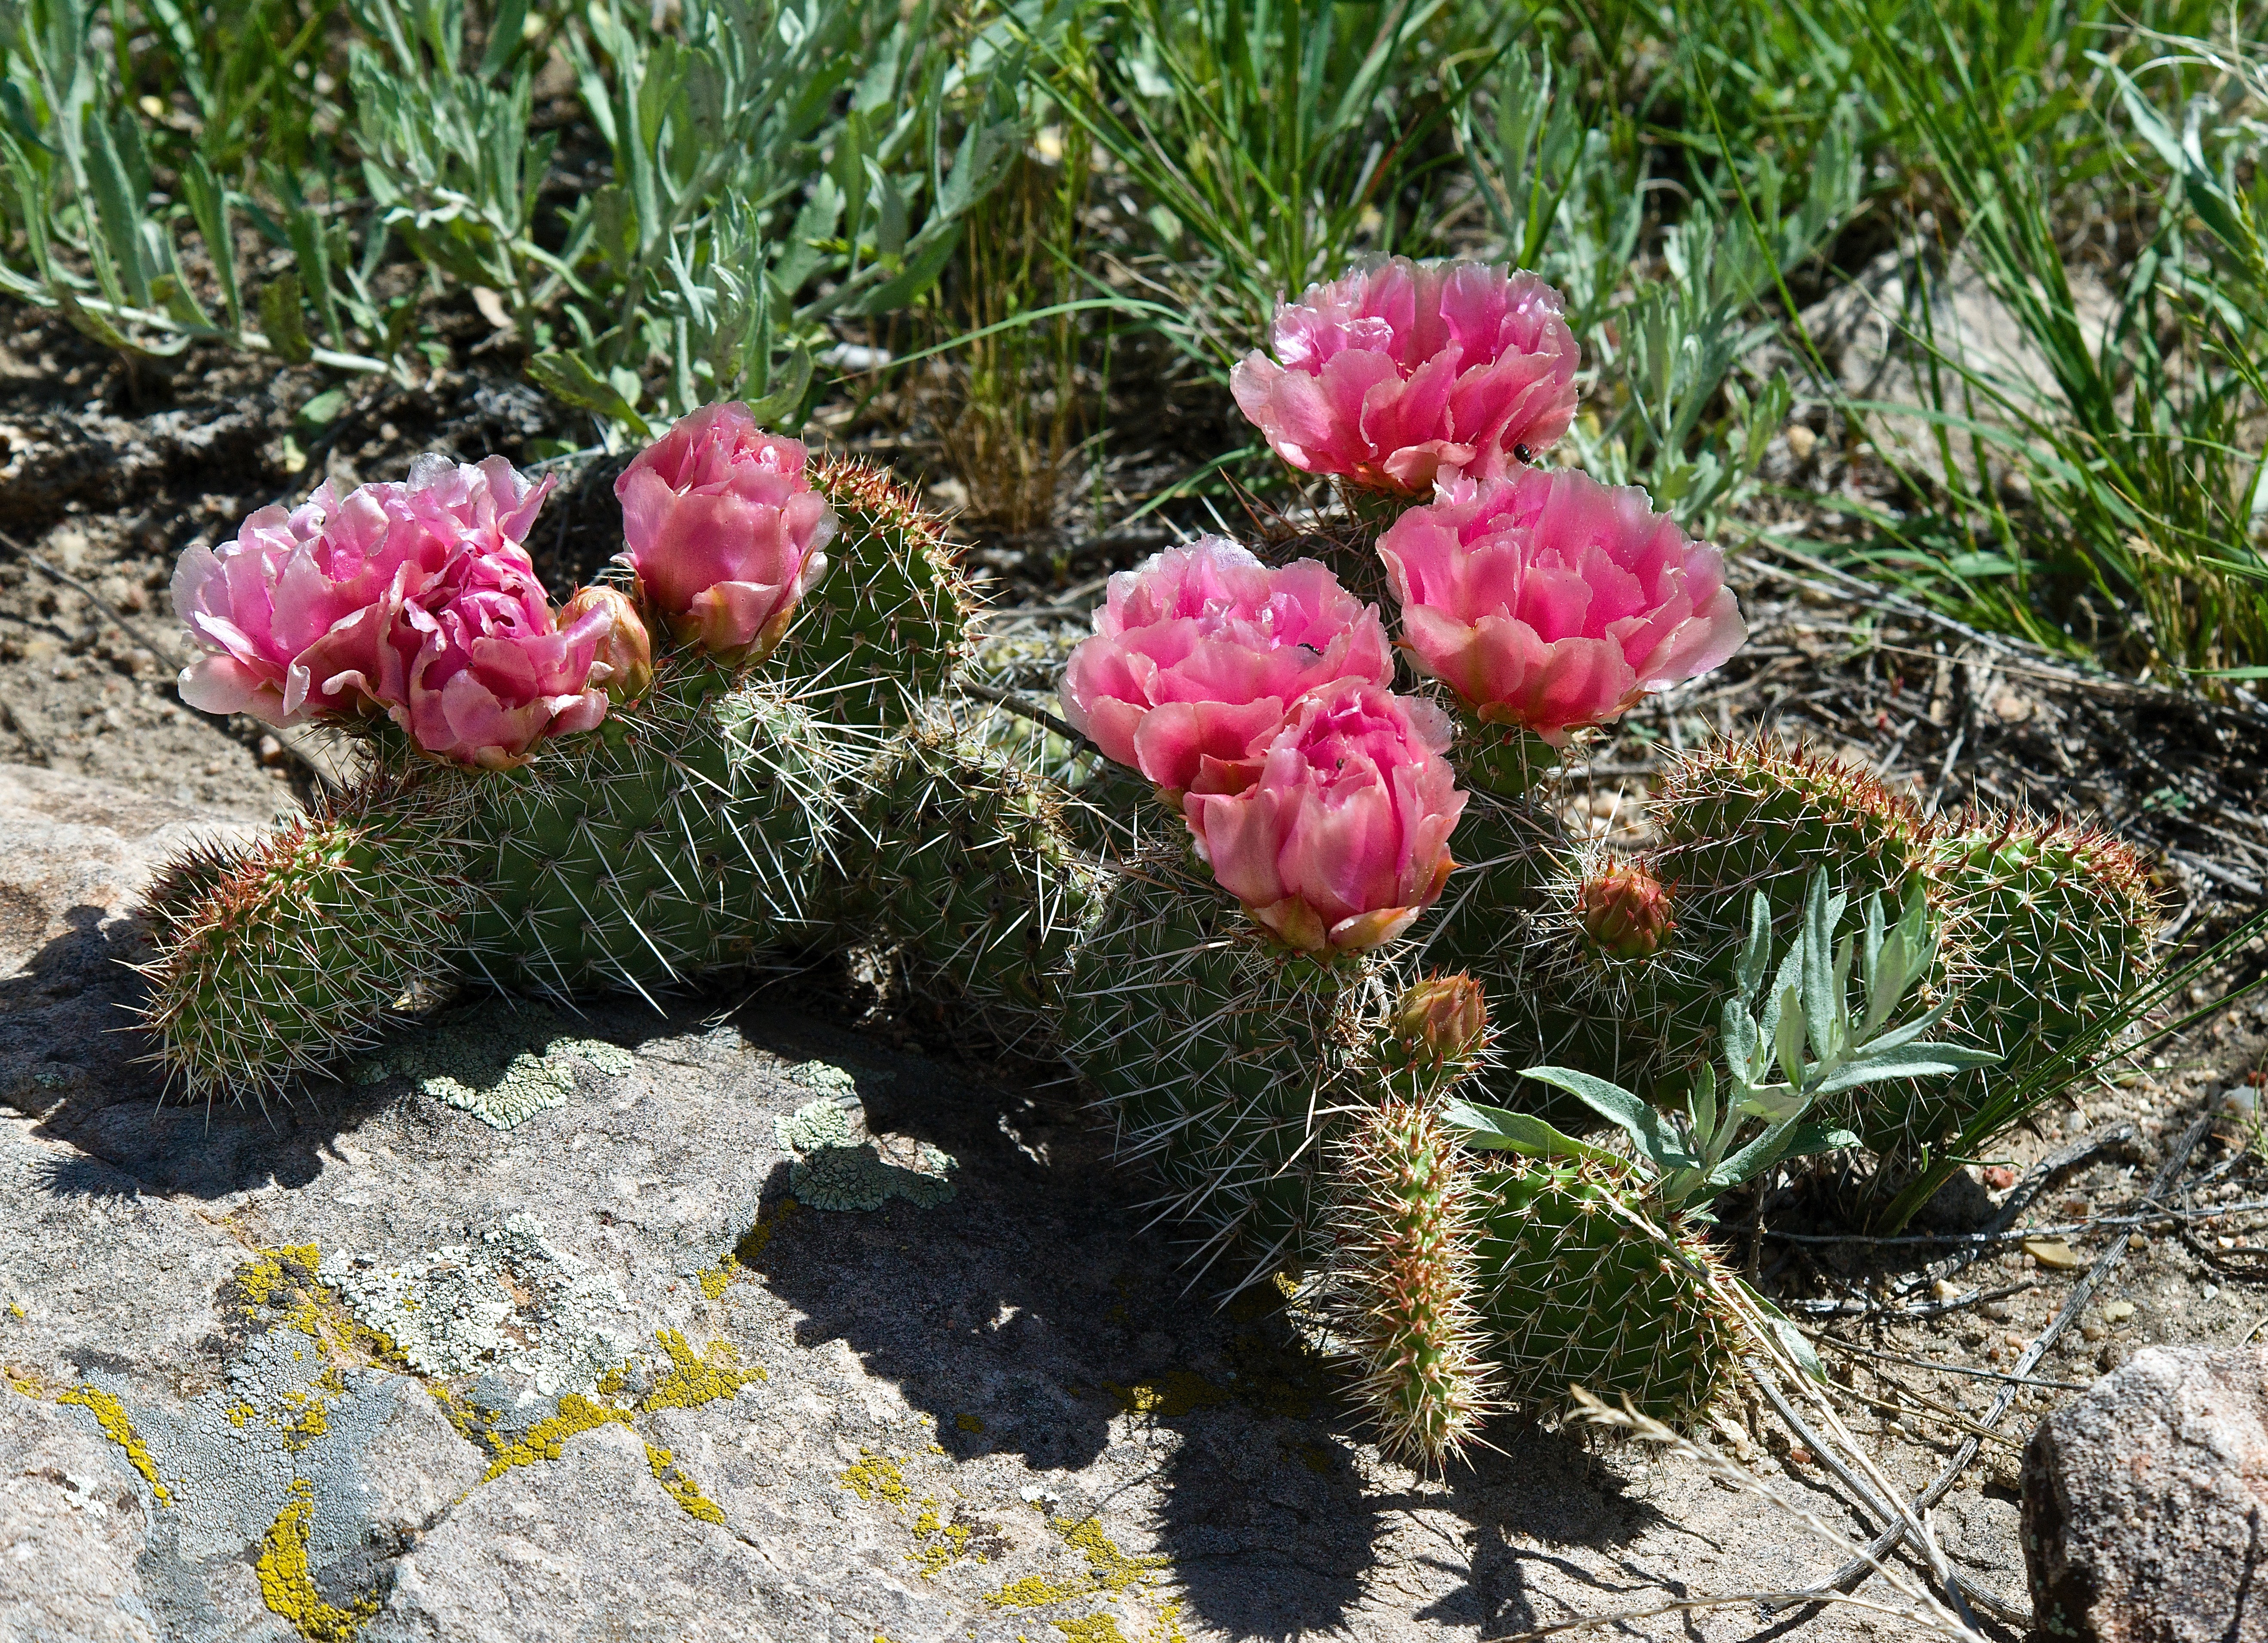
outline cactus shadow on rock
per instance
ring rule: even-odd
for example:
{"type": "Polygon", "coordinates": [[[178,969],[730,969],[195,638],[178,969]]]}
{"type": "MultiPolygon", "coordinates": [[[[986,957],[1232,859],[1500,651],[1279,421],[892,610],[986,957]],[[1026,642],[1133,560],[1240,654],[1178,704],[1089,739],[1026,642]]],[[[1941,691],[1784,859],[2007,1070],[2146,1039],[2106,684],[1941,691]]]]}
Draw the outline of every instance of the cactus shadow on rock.
{"type": "MultiPolygon", "coordinates": [[[[1354,1461],[1358,1423],[1336,1395],[1342,1374],[1301,1344],[1271,1288],[1224,1304],[1190,1279],[1171,1227],[1153,1226],[1141,1205],[1146,1183],[1108,1166],[1108,1142],[1066,1086],[1006,1090],[939,1066],[927,1088],[905,1074],[874,1079],[861,1068],[855,1036],[796,1046],[853,1072],[868,1131],[932,1146],[953,1158],[954,1197],[926,1207],[897,1201],[863,1213],[830,1212],[799,1205],[748,1262],[771,1293],[797,1309],[796,1345],[809,1351],[838,1342],[932,1420],[934,1442],[960,1462],[1001,1452],[1023,1456],[1047,1510],[1073,1518],[1104,1507],[1117,1492],[1158,1482],[1153,1448],[1126,1438],[1146,1430],[1177,1433],[1156,1529],[1175,1585],[1197,1618],[1242,1635],[1287,1636],[1339,1625],[1359,1596],[1383,1518],[1354,1461]]],[[[788,1193],[784,1166],[765,1189],[768,1219],[788,1193]]]]}
{"type": "Polygon", "coordinates": [[[1556,1598],[1543,1610],[1533,1602],[1532,1565],[1546,1565],[1555,1576],[1593,1588],[1606,1606],[1631,1602],[1631,1588],[1651,1584],[1652,1577],[1634,1569],[1628,1586],[1610,1585],[1559,1550],[1574,1544],[1609,1553],[1671,1521],[1655,1505],[1624,1495],[1629,1480],[1572,1431],[1547,1429],[1524,1418],[1498,1418],[1483,1433],[1491,1448],[1476,1448],[1444,1474],[1450,1509],[1467,1525],[1468,1572],[1463,1584],[1418,1612],[1418,1617],[1448,1625],[1476,1627],[1481,1638],[1501,1636],[1565,1619],[1565,1601],[1556,1598]]]}

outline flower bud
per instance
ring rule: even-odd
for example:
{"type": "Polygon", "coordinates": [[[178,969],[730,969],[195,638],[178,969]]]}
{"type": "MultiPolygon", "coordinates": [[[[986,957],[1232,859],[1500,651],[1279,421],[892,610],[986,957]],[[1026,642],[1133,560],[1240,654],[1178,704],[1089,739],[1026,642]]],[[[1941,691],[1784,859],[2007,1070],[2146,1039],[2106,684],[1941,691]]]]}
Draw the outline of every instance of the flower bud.
{"type": "Polygon", "coordinates": [[[1388,1034],[1410,1050],[1412,1056],[1442,1066],[1469,1055],[1480,1048],[1487,1028],[1487,1007],[1482,987],[1471,976],[1461,973],[1426,978],[1412,984],[1403,994],[1388,1023],[1388,1034]]]}
{"type": "Polygon", "coordinates": [[[1577,893],[1577,909],[1584,932],[1601,951],[1615,958],[1629,960],[1651,956],[1660,949],[1675,926],[1671,916],[1672,891],[1640,864],[1618,862],[1584,881],[1577,893]]]}
{"type": "Polygon", "coordinates": [[[617,704],[637,700],[650,688],[653,678],[651,637],[632,600],[618,589],[602,584],[579,587],[559,614],[560,626],[571,627],[591,610],[604,609],[612,622],[608,636],[600,643],[592,675],[592,682],[602,684],[609,698],[617,704]]]}

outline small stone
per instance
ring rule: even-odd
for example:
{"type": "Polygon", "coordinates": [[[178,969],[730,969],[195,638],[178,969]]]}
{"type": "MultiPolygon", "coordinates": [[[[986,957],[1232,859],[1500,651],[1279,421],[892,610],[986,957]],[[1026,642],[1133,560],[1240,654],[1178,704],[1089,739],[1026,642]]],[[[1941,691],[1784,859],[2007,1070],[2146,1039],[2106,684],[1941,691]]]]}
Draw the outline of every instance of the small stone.
{"type": "Polygon", "coordinates": [[[1791,456],[1798,462],[1808,461],[1816,446],[1819,437],[1813,430],[1800,424],[1792,423],[1786,426],[1784,436],[1791,456]]]}
{"type": "Polygon", "coordinates": [[[1981,1309],[1986,1316],[1996,1321],[2005,1321],[2012,1315],[2012,1310],[2007,1301],[2004,1300],[1986,1302],[1981,1309]]]}
{"type": "Polygon", "coordinates": [[[2090,1322],[2081,1325],[2080,1330],[2082,1339],[2090,1343],[2100,1342],[2107,1337],[2108,1330],[2102,1324],[2090,1322]]]}
{"type": "Polygon", "coordinates": [[[2024,1454],[2022,1527],[2034,1614],[2052,1620],[2052,1635],[2092,1643],[2205,1643],[2208,1639],[2268,1638],[2268,1617],[2246,1598],[2257,1579],[2258,1525],[2268,1506],[2268,1346],[2220,1354],[2187,1347],[2145,1350],[2076,1403],[2043,1418],[2024,1454]]]}
{"type": "Polygon", "coordinates": [[[2029,1238],[2023,1241],[2021,1249],[2043,1267],[2060,1271],[2073,1270],[2080,1264],[2080,1258],[2062,1239],[2029,1238]]]}
{"type": "Polygon", "coordinates": [[[2136,1309],[2134,1303],[2125,1300],[2116,1300],[2105,1304],[2102,1309],[2103,1317],[2111,1323],[2120,1323],[2132,1316],[2136,1309]]]}
{"type": "Polygon", "coordinates": [[[2138,1231],[2129,1234],[2127,1240],[2127,1244],[2130,1250],[2139,1250],[2147,1248],[2148,1241],[2143,1234],[2138,1231]]]}
{"type": "Polygon", "coordinates": [[[274,767],[281,764],[284,759],[284,748],[279,739],[272,734],[263,734],[257,742],[257,756],[262,766],[274,767]]]}

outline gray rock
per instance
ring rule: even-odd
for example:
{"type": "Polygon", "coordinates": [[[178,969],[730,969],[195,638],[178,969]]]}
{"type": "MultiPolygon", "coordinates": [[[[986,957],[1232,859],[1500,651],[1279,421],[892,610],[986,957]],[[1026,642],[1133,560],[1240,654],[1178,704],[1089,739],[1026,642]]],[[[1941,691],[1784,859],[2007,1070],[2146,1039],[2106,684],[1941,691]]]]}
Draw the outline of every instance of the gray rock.
{"type": "Polygon", "coordinates": [[[2219,1353],[2195,1347],[2143,1350],[2077,1404],[2044,1419],[2025,1452],[2022,1533],[2039,1636],[2098,1643],[2257,1643],[2268,1634],[2268,1345],[2219,1353]]]}
{"type": "Polygon", "coordinates": [[[1698,1477],[1506,1423],[1476,1466],[1430,1481],[1381,1462],[1272,1288],[1219,1305],[1066,1089],[989,1079],[768,1003],[592,1004],[561,1054],[558,1020],[493,997],[372,1058],[372,1080],[311,1088],[274,1112],[166,1107],[118,1020],[136,984],[126,900],[178,826],[136,798],[75,790],[107,823],[77,867],[58,834],[0,830],[0,871],[31,957],[0,980],[0,1052],[72,1070],[0,1088],[0,1639],[161,1639],[169,1643],[743,1637],[779,1639],[1187,1639],[1329,1632],[1364,1640],[1510,1632],[1683,1588],[1800,1583],[1833,1563],[1698,1477]],[[833,1147],[920,1180],[863,1212],[793,1202],[795,1166],[833,1147]],[[491,1097],[519,1039],[542,1070],[540,1100],[491,1097]]]}
{"type": "Polygon", "coordinates": [[[156,1643],[161,1632],[143,1596],[136,1565],[149,1526],[142,1494],[110,1443],[74,1416],[79,1411],[0,1389],[0,1636],[26,1643],[156,1643]]]}

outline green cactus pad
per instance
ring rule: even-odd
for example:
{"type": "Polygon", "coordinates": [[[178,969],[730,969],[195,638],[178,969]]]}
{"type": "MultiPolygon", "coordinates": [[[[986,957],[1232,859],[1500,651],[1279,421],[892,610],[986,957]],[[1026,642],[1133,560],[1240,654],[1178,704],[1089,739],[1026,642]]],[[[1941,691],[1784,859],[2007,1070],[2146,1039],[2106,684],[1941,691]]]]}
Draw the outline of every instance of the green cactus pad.
{"type": "Polygon", "coordinates": [[[1594,1160],[1517,1158],[1476,1182],[1484,1227],[1479,1245],[1484,1314],[1508,1398],[1541,1413],[1565,1409],[1570,1386],[1580,1386],[1613,1405],[1627,1398],[1641,1413],[1676,1428],[1693,1426],[1730,1383],[1737,1369],[1738,1329],[1719,1295],[1723,1280],[1705,1244],[1665,1233],[1643,1206],[1631,1169],[1594,1160]]]}
{"type": "Polygon", "coordinates": [[[895,947],[917,994],[953,1008],[956,1020],[1001,1043],[1038,1043],[1055,1033],[1060,979],[1094,895],[1094,873],[1079,863],[1064,830],[1060,792],[940,711],[933,711],[896,737],[861,781],[862,791],[843,828],[838,874],[831,876],[826,908],[845,941],[895,947]]]}
{"type": "Polygon", "coordinates": [[[480,891],[466,927],[470,965],[499,984],[566,998],[592,989],[615,988],[652,995],[768,951],[803,945],[816,938],[809,905],[835,837],[839,800],[836,785],[864,751],[860,740],[810,714],[774,684],[726,682],[704,665],[680,661],[666,667],[646,698],[612,715],[596,732],[549,744],[537,762],[512,771],[455,774],[468,816],[456,840],[480,891]]]}
{"type": "Polygon", "coordinates": [[[2031,817],[1962,816],[1933,838],[1929,851],[1953,910],[1945,934],[1947,984],[1958,998],[1949,1025],[1961,1037],[2000,1053],[2000,1062],[1948,1079],[1868,1087],[1850,1116],[1869,1144],[1881,1149],[1942,1143],[1962,1130],[1994,1087],[2020,1079],[2046,1063],[2143,984],[2154,968],[2153,939],[2160,918],[2146,871],[2131,847],[2096,829],[2031,817]]]}
{"type": "Polygon", "coordinates": [[[887,726],[908,723],[924,699],[939,692],[972,648],[968,629],[974,602],[940,523],[907,490],[878,468],[850,459],[830,458],[816,463],[810,479],[839,515],[840,528],[827,549],[833,568],[806,600],[763,674],[788,682],[808,711],[848,724],[887,726]]]}
{"type": "Polygon", "coordinates": [[[1305,1264],[1323,1250],[1322,1150],[1344,1117],[1371,998],[1373,965],[1348,959],[1327,966],[1278,947],[1177,844],[1155,848],[1115,873],[1075,957],[1064,991],[1064,1032],[1067,1057],[1118,1123],[1120,1156],[1151,1167],[1165,1185],[1159,1210],[1187,1217],[1205,1230],[1205,1259],[1228,1256],[1232,1282],[1251,1281],[1305,1264]]]}
{"type": "Polygon", "coordinates": [[[342,1057],[371,1043],[400,1013],[431,1005],[450,990],[473,896],[470,883],[453,853],[423,842],[450,833],[458,816],[443,794],[379,777],[366,786],[355,807],[293,821],[243,847],[193,850],[170,865],[147,895],[144,908],[157,951],[142,969],[152,984],[140,1020],[156,1037],[168,1086],[195,1100],[253,1098],[263,1104],[298,1077],[327,1071],[342,1057]]]}

